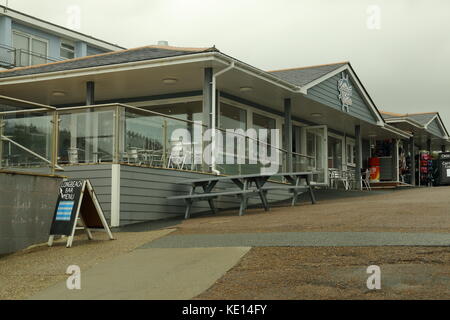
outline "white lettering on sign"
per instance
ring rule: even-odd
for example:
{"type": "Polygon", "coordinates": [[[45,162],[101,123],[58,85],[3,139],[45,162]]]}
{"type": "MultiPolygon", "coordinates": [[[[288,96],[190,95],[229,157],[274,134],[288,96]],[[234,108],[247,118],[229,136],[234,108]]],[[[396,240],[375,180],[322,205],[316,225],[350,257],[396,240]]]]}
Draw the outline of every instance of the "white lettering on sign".
{"type": "Polygon", "coordinates": [[[64,181],[61,186],[61,188],[81,188],[83,184],[83,181],[77,181],[74,180],[70,181],[64,181]]]}

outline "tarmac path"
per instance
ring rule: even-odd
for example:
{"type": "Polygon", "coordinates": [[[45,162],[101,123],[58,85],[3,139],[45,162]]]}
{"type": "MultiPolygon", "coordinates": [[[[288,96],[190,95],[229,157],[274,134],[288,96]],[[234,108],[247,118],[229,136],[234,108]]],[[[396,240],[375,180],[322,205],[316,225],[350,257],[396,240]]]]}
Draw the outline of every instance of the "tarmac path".
{"type": "Polygon", "coordinates": [[[435,246],[450,246],[450,234],[434,233],[413,233],[391,232],[285,232],[281,233],[258,233],[224,234],[178,235],[172,235],[158,239],[143,246],[140,248],[186,248],[243,247],[356,247],[391,246],[413,246],[417,247],[424,246],[430,247],[435,246]]]}

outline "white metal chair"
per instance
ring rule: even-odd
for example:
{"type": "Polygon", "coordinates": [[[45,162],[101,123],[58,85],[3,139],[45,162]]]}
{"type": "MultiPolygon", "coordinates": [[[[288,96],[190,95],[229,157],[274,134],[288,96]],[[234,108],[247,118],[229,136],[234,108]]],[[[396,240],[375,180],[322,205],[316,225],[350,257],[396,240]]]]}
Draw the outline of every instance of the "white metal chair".
{"type": "Polygon", "coordinates": [[[363,175],[362,173],[361,180],[362,178],[362,186],[363,190],[365,188],[369,191],[371,191],[372,190],[370,184],[370,171],[368,168],[363,175]]]}
{"type": "Polygon", "coordinates": [[[349,185],[348,176],[346,172],[341,170],[335,169],[331,170],[330,171],[330,183],[332,188],[338,189],[339,182],[341,182],[346,190],[349,190],[349,185]]]}
{"type": "Polygon", "coordinates": [[[185,166],[188,154],[184,149],[182,141],[174,141],[171,147],[171,149],[167,167],[176,169],[183,170],[185,166]]]}
{"type": "Polygon", "coordinates": [[[126,155],[128,163],[129,165],[133,160],[134,164],[138,164],[140,165],[141,163],[139,159],[139,154],[137,148],[131,148],[127,151],[126,155]]]}

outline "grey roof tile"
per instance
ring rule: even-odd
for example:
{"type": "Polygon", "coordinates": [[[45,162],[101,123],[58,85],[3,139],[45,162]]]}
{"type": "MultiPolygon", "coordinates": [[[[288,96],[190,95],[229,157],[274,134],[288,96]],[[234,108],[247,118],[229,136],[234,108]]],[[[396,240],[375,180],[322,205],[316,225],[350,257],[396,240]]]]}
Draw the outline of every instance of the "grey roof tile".
{"type": "Polygon", "coordinates": [[[270,71],[271,74],[285,81],[289,82],[298,86],[302,86],[306,85],[339,68],[349,63],[345,62],[341,63],[310,67],[294,69],[290,69],[275,71],[270,71]]]}
{"type": "Polygon", "coordinates": [[[53,63],[22,68],[18,68],[0,72],[0,78],[5,78],[43,73],[47,73],[94,67],[141,61],[169,57],[179,56],[211,51],[215,51],[215,48],[201,49],[178,48],[172,47],[165,48],[156,46],[148,46],[134,49],[119,51],[69,60],[53,63]]]}

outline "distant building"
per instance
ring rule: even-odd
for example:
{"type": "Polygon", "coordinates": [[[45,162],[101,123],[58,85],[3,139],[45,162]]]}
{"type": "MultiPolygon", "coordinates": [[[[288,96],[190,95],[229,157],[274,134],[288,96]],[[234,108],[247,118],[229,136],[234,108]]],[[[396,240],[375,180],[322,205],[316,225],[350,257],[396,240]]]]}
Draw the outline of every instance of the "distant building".
{"type": "Polygon", "coordinates": [[[0,5],[0,69],[9,69],[17,67],[23,67],[87,56],[124,49],[125,48],[107,42],[34,17],[28,15],[0,5]]]}

